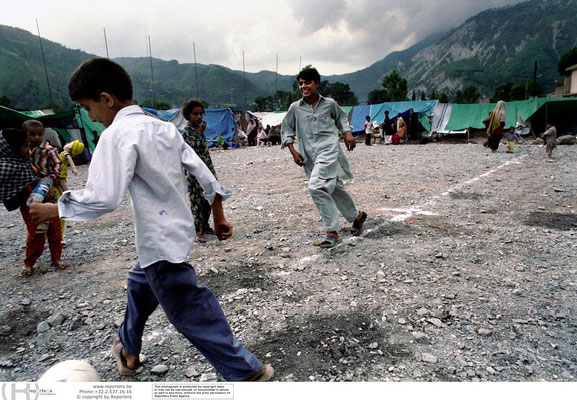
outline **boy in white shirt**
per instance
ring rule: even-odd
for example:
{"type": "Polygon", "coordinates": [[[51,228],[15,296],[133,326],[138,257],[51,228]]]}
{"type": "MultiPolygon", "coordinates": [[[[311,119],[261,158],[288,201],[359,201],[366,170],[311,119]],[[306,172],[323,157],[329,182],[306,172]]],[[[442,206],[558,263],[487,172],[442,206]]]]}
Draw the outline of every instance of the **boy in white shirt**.
{"type": "Polygon", "coordinates": [[[212,205],[215,233],[220,240],[227,240],[232,234],[232,225],[225,219],[221,201],[231,195],[230,191],[222,187],[207,167],[186,143],[174,125],[146,116],[141,109],[132,103],[132,86],[130,76],[121,66],[107,59],[95,58],[81,64],[71,76],[68,87],[70,97],[86,110],[93,121],[101,122],[107,129],[102,133],[91,163],[85,189],[65,192],[56,204],[38,204],[31,208],[32,217],[39,222],[60,216],[63,220],[80,221],[90,220],[114,210],[120,205],[127,188],[130,192],[134,213],[138,261],[128,274],[126,315],[111,350],[121,375],[133,375],[140,364],[139,358],[145,321],[160,303],[169,320],[213,365],[226,380],[269,380],[275,372],[270,365],[262,365],[258,359],[243,347],[233,335],[216,297],[208,288],[197,285],[194,268],[186,262],[192,247],[194,227],[193,218],[186,200],[186,187],[183,167],[195,176],[205,191],[204,196],[212,205]]]}

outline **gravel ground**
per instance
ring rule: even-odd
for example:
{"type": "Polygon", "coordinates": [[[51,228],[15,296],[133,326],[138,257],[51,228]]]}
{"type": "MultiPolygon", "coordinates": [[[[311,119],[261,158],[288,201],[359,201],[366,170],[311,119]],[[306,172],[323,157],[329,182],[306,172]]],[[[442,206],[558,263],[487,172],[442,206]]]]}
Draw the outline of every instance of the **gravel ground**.
{"type": "MultiPolygon", "coordinates": [[[[359,206],[369,214],[364,235],[352,238],[343,219],[340,244],[331,250],[312,247],[312,241],[322,236],[320,219],[307,191],[306,178],[287,152],[277,146],[212,152],[219,179],[235,193],[225,204],[226,215],[234,226],[233,238],[223,243],[211,238],[207,244],[195,246],[189,260],[198,270],[199,282],[215,291],[237,337],[260,358],[275,365],[277,381],[576,381],[577,373],[576,263],[577,247],[577,146],[558,146],[551,161],[545,161],[543,146],[517,145],[514,154],[492,154],[478,144],[441,144],[367,147],[361,144],[348,156],[356,178],[346,184],[359,206]]],[[[130,206],[127,199],[117,211],[92,222],[67,224],[64,258],[72,267],[65,271],[51,271],[46,253],[40,260],[32,278],[18,278],[26,234],[19,212],[0,211],[0,300],[0,381],[34,381],[54,363],[68,359],[83,359],[91,363],[105,381],[221,381],[210,364],[170,325],[160,309],[149,320],[143,343],[144,366],[136,377],[121,379],[108,352],[125,307],[125,275],[136,259],[130,206]]],[[[88,169],[82,165],[80,176],[69,180],[72,188],[81,188],[88,169]]]]}

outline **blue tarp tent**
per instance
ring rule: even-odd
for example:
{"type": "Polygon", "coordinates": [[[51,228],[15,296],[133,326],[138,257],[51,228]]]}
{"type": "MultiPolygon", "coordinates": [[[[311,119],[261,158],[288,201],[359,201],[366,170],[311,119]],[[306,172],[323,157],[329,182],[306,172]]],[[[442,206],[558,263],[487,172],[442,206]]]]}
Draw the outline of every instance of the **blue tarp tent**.
{"type": "Polygon", "coordinates": [[[374,105],[363,105],[353,107],[351,120],[350,122],[353,127],[353,133],[361,133],[365,130],[363,128],[366,120],[366,116],[370,115],[371,121],[375,121],[380,124],[384,121],[384,111],[388,109],[390,118],[393,119],[400,114],[404,116],[411,114],[418,114],[419,118],[431,115],[437,103],[437,100],[424,100],[422,101],[388,102],[374,105]]]}
{"type": "MultiPolygon", "coordinates": [[[[232,146],[233,135],[236,130],[236,126],[233,114],[231,110],[227,108],[220,108],[218,109],[206,109],[204,119],[207,124],[206,129],[204,133],[209,147],[218,145],[216,139],[219,135],[223,136],[228,146],[232,146]]],[[[187,122],[184,118],[180,109],[161,110],[157,110],[149,108],[143,108],[147,113],[160,119],[171,122],[176,125],[180,131],[186,126],[187,122]]]]}

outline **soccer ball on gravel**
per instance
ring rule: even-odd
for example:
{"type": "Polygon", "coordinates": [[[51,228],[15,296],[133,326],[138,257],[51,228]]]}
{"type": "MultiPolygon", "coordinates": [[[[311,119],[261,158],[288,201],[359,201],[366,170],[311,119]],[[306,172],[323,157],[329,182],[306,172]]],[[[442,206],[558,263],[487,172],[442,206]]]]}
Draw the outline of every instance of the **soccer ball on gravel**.
{"type": "Polygon", "coordinates": [[[87,362],[79,360],[67,360],[54,365],[45,372],[38,380],[38,382],[100,382],[101,380],[99,375],[95,369],[87,362]]]}

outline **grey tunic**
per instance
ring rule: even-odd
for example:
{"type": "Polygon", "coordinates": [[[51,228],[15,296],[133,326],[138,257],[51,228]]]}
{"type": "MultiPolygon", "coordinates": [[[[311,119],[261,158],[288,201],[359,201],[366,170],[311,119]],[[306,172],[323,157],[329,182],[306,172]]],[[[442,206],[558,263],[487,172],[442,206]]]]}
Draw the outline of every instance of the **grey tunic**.
{"type": "Polygon", "coordinates": [[[305,161],[304,167],[306,175],[310,178],[313,168],[317,163],[318,176],[322,179],[328,179],[336,177],[343,179],[353,179],[349,164],[339,143],[339,132],[346,132],[351,130],[345,113],[333,99],[324,97],[319,95],[318,105],[314,109],[302,99],[291,104],[282,124],[282,136],[281,149],[294,142],[298,137],[298,148],[305,161]]]}

